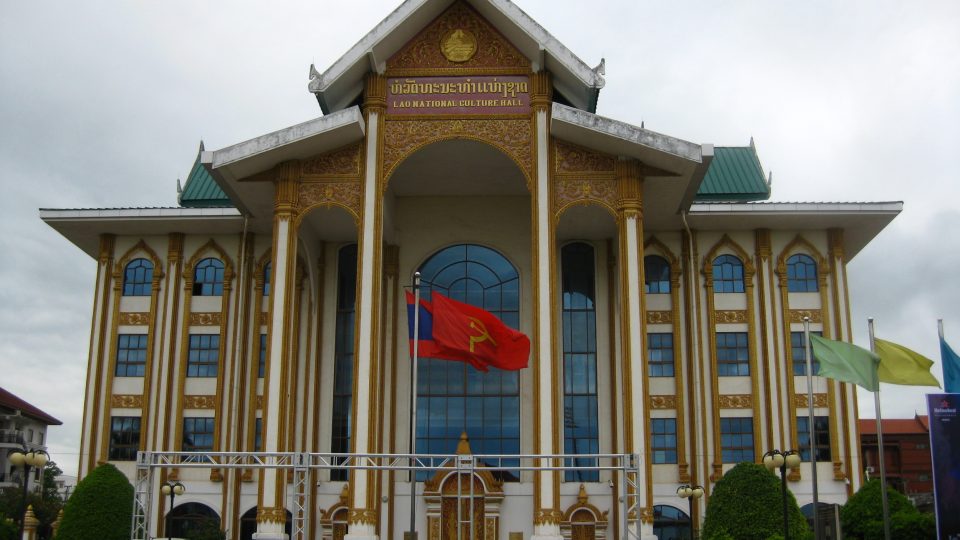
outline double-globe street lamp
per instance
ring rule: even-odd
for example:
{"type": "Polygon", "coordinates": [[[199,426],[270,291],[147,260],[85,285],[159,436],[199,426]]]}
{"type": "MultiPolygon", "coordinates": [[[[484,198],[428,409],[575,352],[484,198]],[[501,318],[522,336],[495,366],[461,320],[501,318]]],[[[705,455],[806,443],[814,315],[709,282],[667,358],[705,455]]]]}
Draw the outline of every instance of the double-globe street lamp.
{"type": "Polygon", "coordinates": [[[676,492],[678,496],[688,500],[689,506],[690,531],[692,540],[696,540],[697,536],[695,526],[695,520],[693,508],[694,500],[702,497],[704,493],[703,487],[699,485],[691,485],[687,484],[679,487],[676,492]]]}
{"type": "Polygon", "coordinates": [[[43,450],[29,450],[25,447],[21,450],[14,450],[8,454],[8,461],[16,467],[23,467],[23,481],[22,496],[23,494],[22,509],[20,515],[19,534],[17,538],[22,538],[25,524],[25,518],[28,506],[28,486],[30,473],[32,468],[42,469],[49,460],[49,454],[43,450]]]}
{"type": "Polygon", "coordinates": [[[167,538],[171,538],[172,532],[171,528],[172,524],[171,518],[174,505],[175,497],[181,495],[185,492],[185,486],[179,482],[173,482],[167,481],[162,485],[160,490],[163,495],[170,497],[170,504],[167,513],[165,523],[165,533],[167,538]]]}
{"type": "Polygon", "coordinates": [[[765,467],[769,470],[773,470],[779,468],[781,479],[783,520],[784,528],[784,540],[790,540],[789,530],[787,496],[787,487],[786,472],[787,468],[793,469],[798,468],[802,460],[799,452],[795,450],[789,450],[782,452],[776,449],[766,452],[761,459],[765,467]]]}

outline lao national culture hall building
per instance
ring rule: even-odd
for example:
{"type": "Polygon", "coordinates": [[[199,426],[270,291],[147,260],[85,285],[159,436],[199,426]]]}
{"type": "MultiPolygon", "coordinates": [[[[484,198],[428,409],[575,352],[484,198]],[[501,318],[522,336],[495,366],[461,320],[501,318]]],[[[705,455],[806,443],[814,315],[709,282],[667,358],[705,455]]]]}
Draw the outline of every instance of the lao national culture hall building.
{"type": "Polygon", "coordinates": [[[565,538],[678,537],[701,521],[713,487],[728,468],[774,449],[801,449],[804,462],[788,479],[801,506],[812,502],[812,460],[817,469],[819,501],[841,504],[862,483],[854,387],[814,376],[815,447],[811,450],[802,324],[832,339],[852,339],[846,264],[901,211],[901,203],[766,203],[771,191],[754,146],[724,147],[693,143],[596,114],[604,64],[592,69],[508,0],[407,0],[323,73],[311,68],[308,87],[323,112],[315,119],[212,151],[202,147],[174,208],[41,210],[42,219],[98,262],[79,476],[105,461],[127,473],[137,489],[136,537],[180,536],[204,519],[215,519],[231,538],[401,538],[411,521],[410,469],[417,480],[412,516],[420,538],[565,538]],[[483,308],[531,339],[526,369],[479,371],[468,363],[421,358],[413,401],[406,294],[415,272],[421,273],[425,300],[437,293],[483,308]],[[683,484],[702,485],[705,495],[691,505],[676,493],[683,484]],[[395,457],[411,453],[411,401],[416,410],[415,462],[395,457]],[[186,489],[172,501],[159,487],[177,481],[186,489]]]}

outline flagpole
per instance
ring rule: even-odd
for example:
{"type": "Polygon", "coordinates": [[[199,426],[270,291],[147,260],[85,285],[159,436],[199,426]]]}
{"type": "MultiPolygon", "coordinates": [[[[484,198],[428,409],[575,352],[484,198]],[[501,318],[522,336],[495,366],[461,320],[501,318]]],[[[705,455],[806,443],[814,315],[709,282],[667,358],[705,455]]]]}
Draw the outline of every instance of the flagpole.
{"type": "Polygon", "coordinates": [[[415,523],[416,519],[416,469],[415,469],[417,404],[417,384],[419,351],[420,297],[421,275],[419,271],[414,273],[414,336],[412,354],[410,410],[410,463],[411,467],[410,474],[410,514],[409,537],[404,540],[415,540],[417,536],[415,523]]]}
{"type": "Polygon", "coordinates": [[[940,340],[942,341],[944,340],[943,319],[938,319],[938,335],[940,340]]]}
{"type": "Polygon", "coordinates": [[[812,478],[813,506],[814,510],[813,515],[814,539],[819,540],[819,514],[817,468],[816,440],[812,364],[810,345],[810,317],[806,316],[803,318],[804,324],[805,360],[806,364],[807,382],[808,416],[808,431],[810,451],[812,478]]]}
{"type": "MultiPolygon", "coordinates": [[[[876,424],[880,473],[882,501],[882,508],[884,528],[884,536],[885,540],[891,540],[890,530],[888,500],[885,473],[884,444],[883,444],[879,385],[874,393],[876,424]]],[[[870,344],[870,350],[875,353],[875,343],[874,320],[871,316],[868,321],[870,344]]]]}

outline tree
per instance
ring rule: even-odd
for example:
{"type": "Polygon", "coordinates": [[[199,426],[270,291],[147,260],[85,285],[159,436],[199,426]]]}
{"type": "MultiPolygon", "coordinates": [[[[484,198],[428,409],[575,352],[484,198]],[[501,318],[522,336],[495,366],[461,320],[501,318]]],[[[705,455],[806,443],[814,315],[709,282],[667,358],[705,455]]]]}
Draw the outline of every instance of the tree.
{"type": "MultiPolygon", "coordinates": [[[[780,479],[762,466],[754,463],[740,463],[725,474],[716,484],[707,505],[706,516],[701,536],[705,540],[732,538],[739,540],[766,540],[772,537],[783,537],[783,508],[780,479]]],[[[787,497],[789,530],[791,539],[809,539],[812,535],[792,493],[787,490],[787,497]]]]}
{"type": "Polygon", "coordinates": [[[92,538],[103,540],[128,540],[130,536],[134,490],[126,477],[111,464],[102,464],[89,473],[78,485],[65,506],[63,519],[55,540],[86,540],[92,538]]]}
{"type": "MultiPolygon", "coordinates": [[[[858,492],[851,497],[843,507],[840,514],[843,533],[846,538],[861,540],[870,540],[884,538],[881,483],[878,479],[873,479],[864,484],[858,492]]],[[[887,487],[887,494],[892,536],[904,540],[921,540],[935,538],[935,520],[932,515],[920,513],[906,496],[889,487],[887,487]]]]}
{"type": "MultiPolygon", "coordinates": [[[[39,490],[29,492],[27,496],[27,505],[32,506],[35,516],[39,520],[38,537],[42,540],[50,538],[52,531],[51,527],[63,505],[63,501],[57,489],[55,479],[62,472],[54,461],[49,461],[45,466],[43,472],[43,481],[39,490]]],[[[0,490],[0,513],[19,522],[24,508],[22,487],[12,487],[0,490]]]]}

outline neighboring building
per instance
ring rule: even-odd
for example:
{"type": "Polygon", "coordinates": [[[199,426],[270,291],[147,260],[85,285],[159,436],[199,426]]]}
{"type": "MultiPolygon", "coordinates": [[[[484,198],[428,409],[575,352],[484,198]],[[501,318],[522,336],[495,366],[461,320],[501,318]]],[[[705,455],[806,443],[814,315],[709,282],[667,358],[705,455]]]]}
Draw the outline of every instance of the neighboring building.
{"type": "Polygon", "coordinates": [[[68,499],[72,494],[77,484],[77,477],[75,476],[62,474],[55,477],[55,483],[57,491],[64,501],[68,499]]]}
{"type": "MultiPolygon", "coordinates": [[[[11,465],[8,460],[9,453],[16,451],[46,450],[47,427],[53,425],[62,425],[62,422],[4,389],[0,387],[0,488],[11,487],[21,487],[23,479],[23,468],[11,465]]],[[[41,479],[42,469],[33,469],[28,482],[29,489],[33,489],[36,482],[41,479]]]]}
{"type": "MultiPolygon", "coordinates": [[[[914,419],[881,419],[883,433],[885,474],[888,484],[909,497],[917,507],[929,511],[933,512],[933,485],[929,427],[928,416],[915,415],[914,419]]],[[[880,478],[880,466],[876,423],[876,419],[860,419],[859,423],[861,438],[861,449],[866,476],[872,478],[880,478]]]]}
{"type": "MultiPolygon", "coordinates": [[[[801,333],[805,316],[824,337],[851,340],[847,263],[901,211],[901,203],[765,203],[771,194],[755,148],[692,143],[595,114],[604,65],[592,69],[507,0],[408,0],[322,74],[311,68],[310,87],[324,116],[215,151],[201,149],[175,208],[41,210],[41,218],[98,262],[79,474],[86,475],[99,461],[112,461],[133,478],[137,450],[390,453],[409,451],[410,366],[404,289],[418,270],[434,290],[483,307],[532,338],[530,367],[519,372],[478,372],[466,364],[426,359],[419,364],[417,452],[482,454],[639,453],[639,506],[643,537],[676,534],[688,526],[687,503],[675,494],[680,483],[702,484],[707,494],[694,508],[699,523],[714,483],[738,461],[756,461],[768,449],[803,448],[809,439],[801,333]]],[[[296,486],[284,471],[162,470],[187,485],[173,512],[175,533],[197,516],[210,515],[241,538],[282,539],[287,514],[307,528],[307,537],[400,538],[410,509],[405,472],[323,470],[311,475],[305,511],[290,502],[296,486]]],[[[618,537],[620,477],[607,471],[540,471],[477,475],[479,537],[618,537]]],[[[855,387],[814,376],[820,502],[841,504],[861,482],[855,387]]],[[[420,486],[416,520],[425,540],[454,537],[456,505],[442,472],[420,486]]],[[[802,505],[812,500],[810,461],[792,475],[790,487],[802,505]]],[[[165,516],[167,499],[153,495],[151,515],[165,516]]]]}

